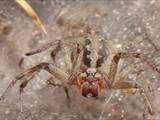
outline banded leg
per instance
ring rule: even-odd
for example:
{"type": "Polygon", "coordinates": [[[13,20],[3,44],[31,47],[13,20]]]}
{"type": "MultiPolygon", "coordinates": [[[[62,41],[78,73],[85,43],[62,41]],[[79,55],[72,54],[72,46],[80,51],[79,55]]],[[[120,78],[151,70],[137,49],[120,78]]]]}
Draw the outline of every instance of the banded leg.
{"type": "Polygon", "coordinates": [[[56,40],[56,41],[43,45],[43,46],[36,50],[34,50],[25,54],[27,56],[33,55],[39,53],[40,53],[50,48],[51,47],[53,47],[58,46],[61,41],[60,40],[56,40]]]}
{"type": "MultiPolygon", "coordinates": [[[[51,58],[52,56],[53,61],[55,61],[55,58],[58,53],[61,49],[62,48],[64,48],[64,46],[68,46],[72,48],[76,48],[75,45],[77,43],[69,42],[71,43],[67,43],[65,42],[60,40],[56,40],[56,41],[43,45],[43,46],[36,50],[34,50],[25,54],[26,56],[30,56],[35,54],[40,53],[52,47],[54,47],[51,49],[53,49],[51,53],[51,58]]],[[[24,58],[21,58],[19,62],[19,63],[20,68],[24,60],[24,58]]]]}
{"type": "Polygon", "coordinates": [[[116,82],[116,83],[112,85],[112,89],[127,89],[125,90],[133,89],[137,90],[141,95],[143,98],[145,102],[145,104],[150,114],[153,115],[154,113],[152,106],[149,99],[146,94],[145,90],[141,87],[134,83],[124,82],[116,82]]]}
{"type": "Polygon", "coordinates": [[[24,78],[24,81],[20,84],[19,89],[20,95],[22,93],[24,88],[26,87],[28,83],[34,76],[34,75],[33,73],[30,77],[29,75],[29,78],[24,78]]]}
{"type": "Polygon", "coordinates": [[[64,50],[65,54],[64,58],[67,70],[69,73],[71,72],[75,65],[79,55],[81,51],[80,45],[78,43],[74,42],[65,43],[63,42],[59,42],[59,43],[55,49],[51,52],[51,56],[54,62],[55,60],[56,54],[62,49],[64,50]],[[66,48],[69,46],[71,48],[66,48]],[[72,48],[72,52],[70,51],[72,48]]]}
{"type": "MultiPolygon", "coordinates": [[[[56,40],[56,41],[43,45],[43,46],[36,50],[34,50],[25,54],[26,56],[30,56],[35,54],[40,53],[52,47],[54,47],[53,52],[52,51],[51,56],[53,59],[54,61],[55,56],[60,49],[61,45],[61,41],[60,40],[56,40]]],[[[18,65],[21,69],[22,68],[23,60],[24,62],[24,57],[22,57],[19,61],[18,65]]]]}
{"type": "Polygon", "coordinates": [[[20,111],[23,112],[23,105],[22,94],[23,90],[27,85],[30,80],[35,76],[33,75],[28,78],[24,78],[25,80],[21,83],[19,87],[19,91],[20,95],[19,94],[20,106],[20,111]]]}
{"type": "Polygon", "coordinates": [[[111,63],[110,70],[108,75],[109,77],[109,81],[110,79],[111,83],[113,83],[117,72],[118,66],[118,62],[119,64],[120,59],[125,58],[138,58],[149,67],[153,70],[157,72],[158,73],[160,73],[160,69],[157,68],[156,65],[147,60],[143,55],[144,54],[137,53],[133,53],[121,52],[117,54],[113,57],[113,59],[111,63]]]}
{"type": "MultiPolygon", "coordinates": [[[[18,81],[22,79],[27,78],[31,76],[37,72],[41,72],[39,71],[43,69],[45,70],[60,80],[67,80],[65,79],[69,76],[67,74],[58,68],[54,66],[53,66],[51,70],[51,64],[49,63],[41,63],[25,71],[17,76],[16,76],[15,80],[11,81],[11,82],[2,95],[1,97],[0,95],[0,99],[2,99],[10,88],[12,88],[16,83],[18,81]]],[[[21,92],[23,89],[24,88],[25,88],[28,83],[30,79],[29,80],[25,80],[25,81],[21,83],[20,88],[21,92]]]]}
{"type": "Polygon", "coordinates": [[[54,41],[44,45],[38,49],[36,50],[31,51],[31,52],[26,53],[26,56],[34,55],[35,54],[40,53],[52,47],[54,47],[54,49],[58,49],[63,45],[69,46],[73,48],[75,47],[74,43],[65,43],[64,41],[60,40],[56,40],[54,41]]]}

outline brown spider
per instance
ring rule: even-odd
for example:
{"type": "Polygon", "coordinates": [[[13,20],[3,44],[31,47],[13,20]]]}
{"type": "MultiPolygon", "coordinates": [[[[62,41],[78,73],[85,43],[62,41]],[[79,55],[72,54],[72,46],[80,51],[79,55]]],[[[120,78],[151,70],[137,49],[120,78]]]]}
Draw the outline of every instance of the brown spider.
{"type": "Polygon", "coordinates": [[[107,51],[107,44],[109,45],[107,42],[97,37],[95,37],[89,36],[84,39],[84,42],[82,41],[83,40],[74,42],[71,43],[58,40],[48,44],[44,45],[42,48],[26,53],[26,56],[28,56],[45,51],[47,49],[52,48],[53,50],[51,54],[51,55],[54,61],[56,56],[63,48],[66,52],[67,52],[65,56],[68,68],[68,72],[65,72],[52,63],[41,63],[25,71],[20,74],[10,83],[8,87],[2,95],[1,98],[3,98],[6,92],[19,80],[20,80],[24,79],[24,80],[20,85],[20,93],[24,89],[32,76],[36,73],[43,69],[44,70],[45,70],[51,74],[58,79],[63,81],[63,84],[56,84],[53,79],[48,79],[47,83],[54,86],[63,86],[65,89],[66,95],[69,100],[68,88],[67,90],[66,84],[76,86],[81,92],[84,97],[88,97],[97,98],[101,90],[112,89],[136,89],[140,92],[144,99],[150,114],[153,114],[153,110],[150,102],[148,98],[145,93],[145,90],[141,87],[138,84],[129,82],[121,81],[116,82],[115,79],[116,74],[119,61],[122,58],[138,58],[144,63],[154,70],[160,73],[160,70],[153,64],[145,59],[145,58],[142,54],[138,53],[132,53],[122,52],[115,54],[111,62],[109,73],[108,73],[100,68],[105,65],[106,64],[104,64],[109,54],[107,51]],[[68,46],[69,51],[65,48],[68,46]],[[26,79],[24,78],[28,78],[30,79],[26,79]]]}
{"type": "Polygon", "coordinates": [[[148,66],[156,72],[160,73],[160,71],[154,64],[149,61],[140,53],[134,53],[122,52],[116,53],[112,58],[111,63],[108,67],[108,58],[112,52],[111,46],[109,42],[100,37],[93,34],[87,34],[86,37],[82,37],[78,42],[79,37],[76,42],[66,42],[63,40],[57,40],[45,45],[38,49],[25,54],[28,56],[33,55],[44,51],[52,47],[51,55],[54,61],[57,54],[63,50],[67,53],[64,56],[67,68],[67,72],[59,68],[55,64],[49,63],[44,62],[34,66],[31,68],[26,70],[14,78],[16,79],[12,81],[4,92],[0,98],[1,100],[5,96],[6,92],[15,85],[18,80],[23,80],[19,87],[20,93],[21,93],[33,76],[42,69],[45,70],[58,79],[62,81],[62,84],[57,84],[52,78],[46,81],[49,85],[58,86],[63,86],[68,100],[70,98],[66,85],[73,85],[81,91],[81,93],[84,97],[88,97],[97,98],[101,90],[118,89],[122,90],[125,89],[136,89],[143,97],[146,105],[150,114],[153,114],[152,106],[146,94],[144,89],[136,83],[127,82],[123,80],[115,80],[120,59],[129,58],[137,58],[141,60],[144,64],[148,66]],[[104,69],[100,69],[103,67],[104,69]],[[107,71],[108,69],[109,67],[109,71],[107,71]]]}

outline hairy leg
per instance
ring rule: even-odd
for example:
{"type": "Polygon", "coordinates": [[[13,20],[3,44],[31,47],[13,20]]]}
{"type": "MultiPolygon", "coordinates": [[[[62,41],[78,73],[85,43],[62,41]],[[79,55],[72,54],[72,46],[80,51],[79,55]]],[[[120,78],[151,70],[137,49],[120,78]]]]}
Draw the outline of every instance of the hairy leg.
{"type": "Polygon", "coordinates": [[[136,81],[139,82],[137,81],[141,80],[140,83],[142,81],[144,85],[143,88],[146,88],[144,89],[151,91],[149,92],[153,92],[153,90],[151,86],[151,81],[150,81],[148,76],[147,75],[144,71],[145,71],[144,68],[139,68],[139,64],[135,63],[136,64],[132,64],[128,65],[121,70],[121,71],[117,73],[119,73],[119,77],[118,74],[116,78],[117,78],[117,82],[122,82],[127,80],[128,78],[128,76],[129,72],[135,70],[133,69],[137,69],[136,74],[136,81]]]}
{"type": "MultiPolygon", "coordinates": [[[[56,40],[56,41],[46,44],[35,50],[29,52],[24,55],[29,56],[39,53],[40,53],[52,47],[53,47],[53,51],[51,52],[51,56],[53,59],[54,60],[57,53],[60,49],[61,45],[61,41],[60,40],[56,40]]],[[[22,67],[22,65],[24,61],[24,57],[20,58],[18,65],[21,69],[22,67]]]]}
{"type": "MultiPolygon", "coordinates": [[[[110,66],[113,58],[115,54],[119,53],[118,52],[114,45],[112,41],[108,40],[106,40],[105,43],[106,49],[103,49],[106,51],[107,55],[107,60],[103,62],[105,63],[101,66],[105,71],[105,73],[109,73],[109,68],[111,68],[107,66],[110,66]]],[[[120,68],[121,67],[121,63],[119,63],[120,68]]]]}
{"type": "Polygon", "coordinates": [[[120,59],[125,58],[138,58],[145,64],[153,70],[159,73],[160,73],[160,69],[157,68],[156,65],[146,59],[143,55],[144,54],[137,53],[133,53],[121,52],[117,54],[113,57],[110,68],[110,70],[108,75],[109,79],[111,82],[112,83],[113,83],[117,72],[118,66],[118,62],[119,64],[120,59]]]}
{"type": "MultiPolygon", "coordinates": [[[[77,49],[75,50],[76,52],[78,48],[75,46],[79,44],[75,42],[71,42],[67,43],[63,41],[59,40],[55,40],[57,41],[54,41],[44,45],[38,49],[32,51],[25,54],[26,56],[30,56],[35,54],[40,53],[52,47],[51,58],[52,56],[53,61],[55,61],[55,58],[59,51],[60,53],[61,49],[64,49],[66,53],[65,57],[67,63],[68,70],[69,69],[71,69],[71,64],[70,67],[68,63],[70,62],[67,62],[68,60],[71,58],[70,57],[66,57],[66,55],[70,55],[66,52],[70,52],[65,48],[65,46],[69,46],[71,48],[77,49]],[[66,59],[67,58],[69,58],[69,59],[66,59]]],[[[24,60],[24,58],[23,56],[20,60],[18,65],[21,67],[24,60]]]]}
{"type": "Polygon", "coordinates": [[[82,62],[83,52],[84,51],[81,45],[77,43],[76,45],[76,49],[72,51],[71,55],[70,53],[70,57],[72,64],[72,70],[79,68],[80,68],[80,67],[82,63],[81,60],[82,62]]]}
{"type": "MultiPolygon", "coordinates": [[[[39,53],[40,53],[52,47],[55,47],[54,48],[54,49],[58,49],[59,52],[59,48],[64,45],[69,46],[73,48],[75,47],[75,43],[67,43],[61,40],[56,40],[54,41],[44,45],[38,49],[32,51],[25,54],[27,56],[33,55],[39,53]]],[[[52,48],[52,49],[53,49],[53,48],[52,48]]]]}
{"type": "MultiPolygon", "coordinates": [[[[11,80],[11,82],[3,93],[1,97],[0,95],[0,99],[2,99],[10,88],[12,88],[16,83],[18,81],[25,78],[32,77],[34,73],[35,74],[37,72],[38,72],[43,69],[44,70],[45,70],[50,73],[50,74],[54,76],[60,80],[61,80],[65,81],[68,76],[67,74],[58,68],[54,66],[52,68],[50,63],[41,63],[25,71],[17,76],[16,77],[12,82],[11,80]]],[[[21,91],[25,88],[27,84],[30,80],[31,79],[27,80],[27,79],[21,83],[20,87],[20,91],[21,91]]]]}
{"type": "Polygon", "coordinates": [[[140,93],[144,100],[146,106],[150,114],[153,115],[154,113],[152,106],[148,97],[146,94],[145,90],[141,87],[136,84],[136,83],[122,82],[116,82],[116,83],[112,85],[112,89],[123,89],[128,90],[132,89],[135,90],[140,93]]]}
{"type": "Polygon", "coordinates": [[[33,55],[39,53],[40,53],[52,47],[56,47],[55,48],[59,45],[60,41],[61,40],[57,40],[55,41],[54,41],[44,45],[41,47],[35,50],[29,52],[24,55],[28,56],[33,55]]]}
{"type": "MultiPolygon", "coordinates": [[[[71,49],[67,47],[63,47],[64,53],[64,61],[66,69],[67,72],[70,73],[72,69],[72,64],[73,66],[71,59],[70,55],[71,57],[71,49]]],[[[74,48],[73,51],[75,50],[74,48]]]]}
{"type": "Polygon", "coordinates": [[[82,61],[84,51],[83,50],[79,45],[78,43],[77,46],[77,50],[75,52],[74,58],[70,60],[72,60],[72,68],[70,72],[69,78],[68,79],[70,83],[70,84],[74,84],[75,79],[77,76],[77,75],[80,71],[81,70],[84,68],[82,61]]]}
{"type": "Polygon", "coordinates": [[[24,82],[23,80],[19,87],[19,89],[20,95],[23,91],[23,90],[27,85],[29,81],[33,78],[36,73],[33,74],[27,78],[24,78],[24,82]]]}

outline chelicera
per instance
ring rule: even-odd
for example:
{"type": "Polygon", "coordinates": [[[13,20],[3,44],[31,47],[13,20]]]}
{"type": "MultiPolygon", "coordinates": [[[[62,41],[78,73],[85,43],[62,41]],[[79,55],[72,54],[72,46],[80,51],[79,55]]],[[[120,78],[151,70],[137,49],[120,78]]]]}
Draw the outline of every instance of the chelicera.
{"type": "Polygon", "coordinates": [[[57,67],[56,64],[44,62],[37,65],[31,68],[26,70],[20,74],[15,77],[15,80],[12,81],[7,88],[3,94],[2,93],[1,99],[3,98],[8,90],[13,87],[17,81],[21,81],[21,83],[19,87],[21,93],[23,90],[34,75],[41,70],[45,70],[58,79],[62,81],[62,84],[57,84],[54,80],[53,78],[47,80],[47,84],[55,86],[63,86],[66,93],[67,98],[70,99],[67,86],[70,85],[76,86],[80,91],[83,96],[86,97],[98,98],[99,94],[101,90],[112,89],[121,89],[119,90],[126,89],[136,89],[143,97],[147,107],[150,114],[153,114],[153,111],[152,106],[146,94],[144,89],[136,83],[132,82],[120,81],[115,80],[115,77],[117,72],[118,64],[120,59],[129,58],[137,58],[147,65],[152,69],[160,74],[160,70],[154,64],[150,62],[140,53],[132,53],[124,52],[116,53],[113,57],[111,61],[111,65],[109,66],[105,66],[105,62],[107,62],[108,57],[110,54],[109,50],[110,45],[104,40],[100,37],[89,35],[88,36],[83,38],[79,41],[78,40],[74,42],[66,42],[61,40],[57,40],[51,43],[47,44],[40,48],[36,50],[34,50],[28,53],[26,53],[26,56],[30,56],[44,51],[48,49],[52,49],[51,55],[53,59],[54,63],[55,61],[56,55],[63,51],[65,52],[64,60],[66,63],[67,71],[65,71],[57,67]],[[102,69],[101,70],[102,65],[105,68],[105,67],[109,67],[109,71],[107,73],[106,69],[102,69]],[[25,79],[28,78],[30,79],[25,79]]]}

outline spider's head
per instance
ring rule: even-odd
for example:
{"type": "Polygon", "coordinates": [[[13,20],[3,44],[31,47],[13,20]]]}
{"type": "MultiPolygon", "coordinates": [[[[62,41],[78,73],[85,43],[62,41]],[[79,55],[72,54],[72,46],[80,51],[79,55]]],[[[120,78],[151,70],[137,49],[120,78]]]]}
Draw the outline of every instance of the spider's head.
{"type": "Polygon", "coordinates": [[[98,97],[99,87],[99,78],[100,76],[99,75],[101,74],[97,73],[96,69],[92,68],[88,68],[85,72],[81,74],[82,79],[83,79],[81,87],[82,93],[83,96],[86,97],[98,97]]]}

